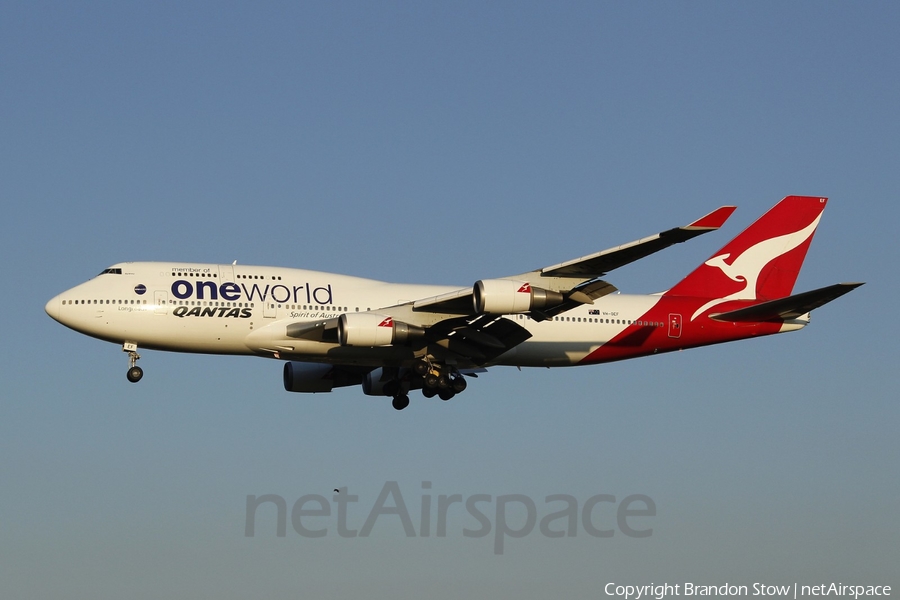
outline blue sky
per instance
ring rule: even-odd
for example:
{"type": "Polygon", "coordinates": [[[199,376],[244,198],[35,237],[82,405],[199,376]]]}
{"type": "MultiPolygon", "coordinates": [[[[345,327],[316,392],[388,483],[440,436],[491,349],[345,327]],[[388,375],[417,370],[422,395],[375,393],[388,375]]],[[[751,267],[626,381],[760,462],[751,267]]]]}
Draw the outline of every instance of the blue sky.
{"type": "Polygon", "coordinates": [[[0,5],[0,245],[5,296],[0,403],[0,594],[10,598],[480,597],[597,598],[606,583],[829,583],[897,584],[898,410],[896,280],[900,148],[897,5],[890,3],[384,3],[46,3],[0,5]],[[740,207],[724,229],[617,271],[609,280],[625,291],[650,293],[667,288],[788,193],[831,197],[796,288],[800,291],[841,281],[865,281],[867,286],[814,313],[812,326],[794,334],[584,369],[493,370],[453,402],[416,401],[403,414],[354,390],[307,397],[283,392],[278,361],[144,352],[145,379],[131,386],[121,349],[68,331],[43,314],[45,301],[121,260],[182,260],[294,266],[397,281],[460,284],[552,264],[688,222],[724,203],[740,207]],[[546,496],[647,495],[657,506],[649,538],[544,537],[536,530],[494,554],[493,537],[467,538],[461,530],[478,526],[464,511],[451,512],[447,537],[405,537],[398,517],[384,516],[367,538],[278,536],[272,513],[259,512],[255,537],[244,537],[246,495],[279,494],[288,503],[344,485],[361,499],[349,518],[359,528],[387,481],[396,481],[415,516],[426,480],[432,495],[525,494],[547,515],[546,496]]]}

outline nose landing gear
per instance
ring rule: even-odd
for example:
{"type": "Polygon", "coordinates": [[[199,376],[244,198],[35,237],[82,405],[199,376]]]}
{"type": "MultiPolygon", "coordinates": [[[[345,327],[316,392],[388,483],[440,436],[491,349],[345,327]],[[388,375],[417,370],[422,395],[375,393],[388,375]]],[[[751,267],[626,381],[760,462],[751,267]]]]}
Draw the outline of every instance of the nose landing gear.
{"type": "Polygon", "coordinates": [[[140,367],[136,366],[136,362],[140,357],[136,350],[137,350],[137,345],[133,343],[125,343],[123,346],[123,351],[129,354],[130,367],[127,372],[126,376],[129,382],[136,383],[143,377],[143,371],[140,367]]]}

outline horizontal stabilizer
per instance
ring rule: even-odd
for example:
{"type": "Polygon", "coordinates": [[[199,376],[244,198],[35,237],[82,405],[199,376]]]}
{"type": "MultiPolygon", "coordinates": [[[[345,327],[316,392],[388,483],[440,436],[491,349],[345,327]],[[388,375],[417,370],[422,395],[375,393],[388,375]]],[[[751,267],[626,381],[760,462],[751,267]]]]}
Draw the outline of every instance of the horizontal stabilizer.
{"type": "Polygon", "coordinates": [[[782,321],[796,318],[809,312],[845,294],[864,284],[862,283],[838,283],[830,286],[794,295],[719,314],[709,315],[713,319],[726,322],[751,322],[782,321]]]}

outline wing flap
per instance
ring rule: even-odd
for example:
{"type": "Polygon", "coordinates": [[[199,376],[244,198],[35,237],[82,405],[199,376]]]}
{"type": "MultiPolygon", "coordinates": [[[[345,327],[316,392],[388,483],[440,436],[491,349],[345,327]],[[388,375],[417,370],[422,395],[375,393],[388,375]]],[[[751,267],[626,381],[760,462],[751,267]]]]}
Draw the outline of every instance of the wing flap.
{"type": "Polygon", "coordinates": [[[435,327],[433,343],[478,365],[482,365],[497,357],[530,338],[532,334],[525,328],[508,318],[491,316],[479,316],[474,319],[462,320],[449,329],[442,332],[435,327]]]}

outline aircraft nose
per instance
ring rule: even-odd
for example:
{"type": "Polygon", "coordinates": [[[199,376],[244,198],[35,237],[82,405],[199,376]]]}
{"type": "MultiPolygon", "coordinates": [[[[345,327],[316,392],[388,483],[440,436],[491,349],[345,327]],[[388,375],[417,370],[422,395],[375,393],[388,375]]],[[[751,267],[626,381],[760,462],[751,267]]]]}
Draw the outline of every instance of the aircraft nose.
{"type": "Polygon", "coordinates": [[[59,321],[59,317],[61,300],[56,296],[48,302],[45,306],[45,312],[52,318],[57,321],[59,321]]]}

